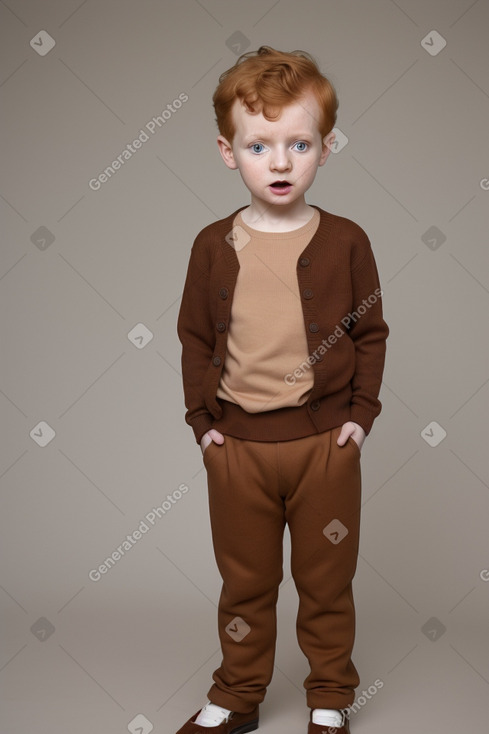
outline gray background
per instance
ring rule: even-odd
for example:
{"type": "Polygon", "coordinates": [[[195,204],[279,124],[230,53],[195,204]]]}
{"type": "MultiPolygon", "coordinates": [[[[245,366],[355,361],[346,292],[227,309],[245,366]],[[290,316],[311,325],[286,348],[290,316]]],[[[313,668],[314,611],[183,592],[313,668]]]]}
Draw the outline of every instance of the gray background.
{"type": "MultiPolygon", "coordinates": [[[[355,591],[358,621],[354,659],[362,679],[358,696],[378,679],[384,686],[359,702],[351,730],[360,734],[483,731],[489,680],[488,599],[489,593],[487,419],[489,369],[486,320],[489,294],[487,216],[489,193],[487,0],[301,0],[175,2],[112,0],[1,1],[2,251],[0,270],[2,440],[0,465],[2,572],[0,595],[3,636],[0,658],[1,732],[174,732],[205,700],[212,672],[221,662],[215,611],[221,584],[212,550],[202,454],[185,422],[176,321],[191,244],[199,229],[250,201],[238,173],[227,170],[219,156],[211,97],[219,76],[244,51],[268,44],[283,50],[306,49],[336,85],[340,101],[337,126],[350,142],[327,160],[306,200],[359,222],[372,241],[384,290],[385,317],[391,329],[382,393],[383,410],[363,448],[362,535],[355,591]],[[142,128],[184,92],[189,98],[96,192],[89,185],[139,134],[142,128]],[[169,509],[98,582],[88,576],[164,501],[169,509]]],[[[288,533],[284,576],[279,599],[279,634],[274,677],[260,714],[263,733],[305,732],[308,718],[302,682],[309,669],[294,637],[297,596],[289,568],[288,533]]]]}

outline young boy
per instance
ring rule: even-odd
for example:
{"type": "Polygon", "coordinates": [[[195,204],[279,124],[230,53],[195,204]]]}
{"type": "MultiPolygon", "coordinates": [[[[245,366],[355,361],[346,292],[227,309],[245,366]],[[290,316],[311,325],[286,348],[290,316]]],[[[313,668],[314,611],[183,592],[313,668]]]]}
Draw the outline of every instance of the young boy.
{"type": "Polygon", "coordinates": [[[358,555],[361,496],[360,448],[381,408],[379,397],[388,329],[383,317],[378,273],[368,237],[356,223],[306,203],[305,194],[330,153],[338,103],[335,91],[309,55],[300,51],[286,53],[265,46],[244,55],[221,76],[213,100],[220,134],[217,139],[221,156],[229,169],[237,169],[251,194],[251,203],[203,229],[193,243],[178,320],[186,411],[185,418],[200,445],[207,474],[210,519],[215,557],[223,582],[217,613],[223,663],[214,673],[207,704],[186,722],[177,734],[242,734],[258,729],[258,709],[272,677],[276,636],[276,605],[282,574],[282,547],[285,522],[291,534],[291,570],[298,593],[297,638],[312,671],[304,681],[309,717],[308,734],[349,734],[348,709],[360,680],[351,658],[356,626],[352,586],[358,555]]]}

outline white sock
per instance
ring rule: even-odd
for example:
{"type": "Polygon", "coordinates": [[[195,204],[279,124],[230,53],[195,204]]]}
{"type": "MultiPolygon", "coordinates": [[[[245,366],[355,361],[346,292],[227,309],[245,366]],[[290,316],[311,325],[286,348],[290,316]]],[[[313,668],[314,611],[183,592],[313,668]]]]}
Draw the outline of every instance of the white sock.
{"type": "Polygon", "coordinates": [[[194,722],[205,727],[215,727],[227,720],[231,711],[229,710],[213,704],[209,701],[202,709],[194,722]]]}
{"type": "Polygon", "coordinates": [[[339,710],[327,709],[314,709],[312,713],[312,723],[321,725],[325,725],[335,727],[341,727],[343,722],[343,718],[342,714],[339,710]]]}

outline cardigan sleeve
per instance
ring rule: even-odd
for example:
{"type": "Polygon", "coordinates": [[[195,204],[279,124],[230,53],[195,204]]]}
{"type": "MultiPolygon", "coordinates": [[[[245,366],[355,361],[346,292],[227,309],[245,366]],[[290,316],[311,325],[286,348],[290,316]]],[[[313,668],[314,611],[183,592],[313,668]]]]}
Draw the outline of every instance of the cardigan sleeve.
{"type": "Polygon", "coordinates": [[[375,419],[381,411],[382,404],[378,399],[381,386],[385,360],[386,345],[389,329],[383,317],[382,295],[377,268],[371,246],[366,234],[361,230],[362,236],[357,249],[357,258],[353,265],[352,273],[353,309],[350,315],[349,334],[355,345],[355,371],[352,379],[351,420],[359,424],[368,435],[375,419]]]}
{"type": "Polygon", "coordinates": [[[177,322],[177,333],[182,346],[181,362],[184,396],[186,408],[185,420],[193,430],[198,445],[204,433],[212,427],[212,416],[205,405],[204,394],[204,378],[212,358],[215,339],[209,309],[209,272],[208,265],[205,261],[202,231],[195,240],[191,252],[177,322]]]}

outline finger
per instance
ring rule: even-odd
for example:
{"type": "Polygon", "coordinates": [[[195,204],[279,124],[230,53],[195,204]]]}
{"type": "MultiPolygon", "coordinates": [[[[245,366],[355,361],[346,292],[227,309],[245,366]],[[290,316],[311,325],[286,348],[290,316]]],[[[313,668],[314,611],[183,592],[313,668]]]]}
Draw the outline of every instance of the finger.
{"type": "Polygon", "coordinates": [[[342,447],[347,441],[350,435],[350,433],[347,428],[343,427],[337,440],[337,444],[342,447]]]}

